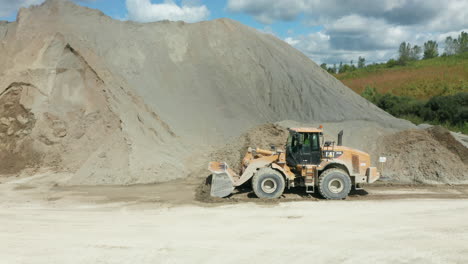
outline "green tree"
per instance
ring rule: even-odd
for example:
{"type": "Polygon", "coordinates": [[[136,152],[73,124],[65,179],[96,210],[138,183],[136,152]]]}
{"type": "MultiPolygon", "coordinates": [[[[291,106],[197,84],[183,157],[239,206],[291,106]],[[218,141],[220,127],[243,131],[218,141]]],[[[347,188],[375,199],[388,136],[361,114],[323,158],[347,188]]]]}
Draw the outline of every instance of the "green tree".
{"type": "Polygon", "coordinates": [[[420,46],[416,45],[415,45],[411,48],[410,53],[410,60],[418,60],[420,59],[420,55],[422,51],[422,48],[420,46]]]}
{"type": "Polygon", "coordinates": [[[463,31],[462,31],[459,36],[455,39],[451,37],[450,36],[446,38],[445,43],[445,52],[443,52],[447,55],[451,55],[460,54],[466,52],[468,52],[468,33],[463,31]]]}
{"type": "Polygon", "coordinates": [[[404,65],[410,60],[411,52],[411,44],[409,43],[403,42],[400,44],[399,51],[399,55],[398,62],[403,65],[404,65]]]}
{"type": "Polygon", "coordinates": [[[458,37],[456,44],[457,44],[456,49],[457,54],[462,54],[460,53],[468,52],[468,33],[463,31],[463,33],[462,31],[458,37]]]}
{"type": "Polygon", "coordinates": [[[447,55],[453,55],[457,53],[457,49],[458,45],[457,44],[457,40],[452,38],[451,36],[448,36],[445,41],[445,52],[443,52],[447,55]]]}
{"type": "Polygon", "coordinates": [[[327,70],[327,64],[326,63],[322,63],[320,66],[322,69],[327,70]]]}
{"type": "Polygon", "coordinates": [[[364,57],[360,57],[359,55],[358,62],[358,68],[364,68],[365,66],[365,59],[364,57]]]}
{"type": "Polygon", "coordinates": [[[367,85],[361,95],[363,97],[369,101],[375,104],[377,103],[379,95],[375,88],[368,85],[367,85]]]}
{"type": "Polygon", "coordinates": [[[339,72],[340,73],[350,72],[356,69],[356,67],[354,65],[352,66],[348,64],[342,64],[341,62],[339,72]]]}
{"type": "Polygon", "coordinates": [[[402,42],[400,45],[399,50],[399,54],[398,63],[401,65],[406,65],[408,61],[414,60],[418,60],[422,51],[422,48],[416,45],[412,46],[411,45],[411,44],[406,42],[402,42]]]}
{"type": "Polygon", "coordinates": [[[386,64],[387,67],[390,68],[391,68],[398,65],[398,61],[397,61],[394,59],[389,59],[386,64]]]}
{"type": "Polygon", "coordinates": [[[355,71],[357,69],[355,65],[354,64],[354,60],[351,60],[350,62],[349,71],[355,71]]]}
{"type": "Polygon", "coordinates": [[[438,45],[436,41],[430,40],[424,43],[424,50],[423,59],[429,59],[433,58],[438,57],[438,45]]]}

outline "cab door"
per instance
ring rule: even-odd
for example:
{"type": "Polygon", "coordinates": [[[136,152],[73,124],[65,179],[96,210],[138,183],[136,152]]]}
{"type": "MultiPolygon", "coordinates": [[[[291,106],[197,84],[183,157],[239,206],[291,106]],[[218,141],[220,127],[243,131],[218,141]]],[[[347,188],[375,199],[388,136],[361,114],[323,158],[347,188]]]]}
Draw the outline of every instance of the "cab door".
{"type": "Polygon", "coordinates": [[[321,158],[319,135],[318,133],[304,133],[302,136],[301,160],[301,164],[309,164],[316,165],[320,164],[321,158]]]}
{"type": "Polygon", "coordinates": [[[316,165],[320,164],[321,158],[319,135],[318,133],[292,133],[288,139],[287,148],[286,150],[287,162],[288,165],[294,167],[299,164],[311,164],[316,165]]]}
{"type": "Polygon", "coordinates": [[[286,159],[287,165],[294,168],[295,167],[299,164],[301,164],[302,159],[301,161],[302,156],[301,152],[302,142],[301,134],[295,132],[291,132],[288,139],[286,149],[286,159]]]}
{"type": "Polygon", "coordinates": [[[319,133],[311,133],[310,136],[310,143],[311,147],[310,156],[310,164],[316,165],[320,164],[321,160],[320,138],[320,137],[319,133]]]}

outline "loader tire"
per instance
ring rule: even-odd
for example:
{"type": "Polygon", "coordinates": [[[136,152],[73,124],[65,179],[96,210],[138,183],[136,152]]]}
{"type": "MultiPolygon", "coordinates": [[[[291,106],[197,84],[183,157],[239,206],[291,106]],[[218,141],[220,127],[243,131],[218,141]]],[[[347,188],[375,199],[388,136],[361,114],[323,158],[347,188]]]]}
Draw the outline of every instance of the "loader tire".
{"type": "Polygon", "coordinates": [[[252,179],[252,187],[254,192],[258,198],[263,199],[274,199],[279,197],[283,194],[285,187],[285,180],[282,174],[274,169],[268,168],[263,168],[258,170],[252,179]]]}
{"type": "Polygon", "coordinates": [[[322,173],[319,179],[319,184],[318,188],[321,195],[326,199],[334,200],[338,200],[345,199],[348,195],[351,189],[352,185],[351,180],[348,174],[344,171],[340,169],[334,169],[329,169],[322,173]]]}

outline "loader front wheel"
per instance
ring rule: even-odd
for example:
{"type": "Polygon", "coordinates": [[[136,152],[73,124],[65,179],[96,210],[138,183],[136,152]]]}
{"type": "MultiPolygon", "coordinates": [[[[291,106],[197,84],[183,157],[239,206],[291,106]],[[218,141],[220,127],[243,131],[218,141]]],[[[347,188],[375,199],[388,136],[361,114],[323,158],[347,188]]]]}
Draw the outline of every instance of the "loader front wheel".
{"type": "Polygon", "coordinates": [[[258,170],[255,175],[252,179],[252,187],[254,192],[258,198],[265,199],[274,199],[279,197],[283,194],[285,187],[285,181],[283,175],[279,172],[273,169],[269,168],[263,168],[258,170]]]}
{"type": "Polygon", "coordinates": [[[329,169],[322,173],[319,179],[319,191],[322,196],[327,199],[338,200],[345,199],[348,195],[351,189],[352,184],[350,178],[346,172],[340,169],[329,169]]]}

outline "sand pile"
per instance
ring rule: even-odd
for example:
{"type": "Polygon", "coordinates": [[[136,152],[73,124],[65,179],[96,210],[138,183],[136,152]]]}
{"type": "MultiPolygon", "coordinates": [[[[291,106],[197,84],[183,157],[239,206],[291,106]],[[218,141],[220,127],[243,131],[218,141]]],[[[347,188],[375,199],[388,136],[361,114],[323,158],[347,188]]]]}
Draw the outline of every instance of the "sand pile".
{"type": "Polygon", "coordinates": [[[442,128],[438,127],[422,130],[409,130],[400,132],[384,137],[382,144],[382,151],[384,156],[388,158],[383,171],[384,175],[390,177],[391,181],[403,183],[426,183],[430,184],[437,183],[468,183],[468,165],[466,161],[468,149],[464,147],[461,143],[455,140],[449,132],[442,128]]]}
{"type": "MultiPolygon", "coordinates": [[[[262,33],[229,19],[221,19],[191,24],[180,22],[163,22],[143,24],[113,20],[98,11],[78,6],[68,1],[48,0],[43,5],[20,10],[17,22],[0,24],[0,100],[12,103],[20,112],[11,114],[2,107],[0,115],[13,123],[15,137],[9,136],[6,124],[0,130],[8,139],[1,139],[0,152],[21,162],[9,169],[3,166],[0,173],[15,173],[27,167],[38,167],[75,173],[70,184],[123,184],[157,182],[183,177],[193,171],[192,161],[198,156],[257,125],[285,120],[295,120],[307,123],[323,121],[341,122],[351,130],[363,123],[381,128],[383,132],[412,128],[411,123],[394,118],[354,93],[301,53],[276,37],[262,33]],[[22,90],[11,99],[11,87],[22,90]],[[19,114],[28,119],[27,125],[20,125],[22,118],[17,119],[19,114]]],[[[242,146],[254,143],[246,140],[242,146]]],[[[228,155],[240,155],[232,150],[228,155]]]]}
{"type": "MultiPolygon", "coordinates": [[[[468,166],[467,161],[468,149],[455,139],[447,129],[437,126],[424,129],[416,129],[404,131],[391,130],[375,124],[364,121],[354,121],[349,124],[345,122],[341,123],[323,123],[325,140],[336,141],[338,132],[344,128],[344,145],[368,152],[372,156],[372,165],[381,169],[378,157],[383,156],[387,157],[387,163],[383,164],[383,175],[390,177],[390,182],[407,183],[424,183],[428,184],[441,183],[448,183],[455,184],[468,182],[468,166]]],[[[287,139],[288,133],[286,127],[309,126],[316,127],[318,124],[303,124],[291,121],[284,121],[277,124],[266,124],[253,128],[212,153],[208,159],[227,162],[235,171],[240,171],[240,164],[248,147],[256,147],[269,148],[272,144],[282,148],[287,139]]],[[[206,188],[200,190],[202,194],[206,188]]]]}
{"type": "Polygon", "coordinates": [[[0,174],[15,174],[25,168],[35,168],[40,162],[42,157],[33,149],[30,135],[31,131],[35,124],[34,114],[24,108],[20,101],[21,95],[23,91],[23,87],[19,84],[13,84],[4,91],[0,96],[0,150],[0,174]]]}
{"type": "Polygon", "coordinates": [[[459,140],[455,139],[452,133],[448,130],[440,126],[434,126],[426,130],[432,135],[432,137],[435,139],[447,149],[459,157],[465,165],[468,165],[468,148],[463,145],[459,140]]]}
{"type": "MultiPolygon", "coordinates": [[[[396,132],[375,124],[363,121],[349,123],[323,123],[324,129],[324,135],[326,140],[336,141],[336,134],[345,127],[344,141],[345,145],[366,151],[371,155],[373,166],[377,166],[380,171],[383,167],[383,174],[390,178],[391,183],[458,184],[468,184],[468,167],[466,163],[468,149],[452,137],[449,131],[441,127],[433,127],[425,129],[418,129],[396,132]],[[378,156],[387,156],[387,161],[382,168],[378,162],[378,156]]],[[[240,171],[241,162],[249,146],[254,147],[269,148],[272,144],[278,147],[283,147],[288,135],[286,127],[299,126],[316,126],[316,124],[303,124],[292,121],[284,121],[277,124],[266,124],[255,127],[211,153],[202,164],[197,173],[207,178],[199,181],[195,197],[199,201],[213,203],[221,202],[225,203],[227,199],[210,196],[211,184],[211,177],[206,169],[206,163],[211,160],[227,162],[236,172],[240,171]]],[[[254,196],[248,184],[235,189],[239,193],[249,193],[248,197],[254,196]]],[[[229,196],[228,202],[238,202],[243,200],[242,195],[229,196]]]]}
{"type": "Polygon", "coordinates": [[[256,147],[269,150],[272,144],[279,148],[285,150],[284,146],[286,142],[289,133],[286,128],[275,124],[264,124],[250,129],[239,137],[231,141],[227,144],[214,151],[210,156],[211,160],[226,162],[235,172],[240,172],[242,159],[246,153],[248,147],[256,147]]]}

